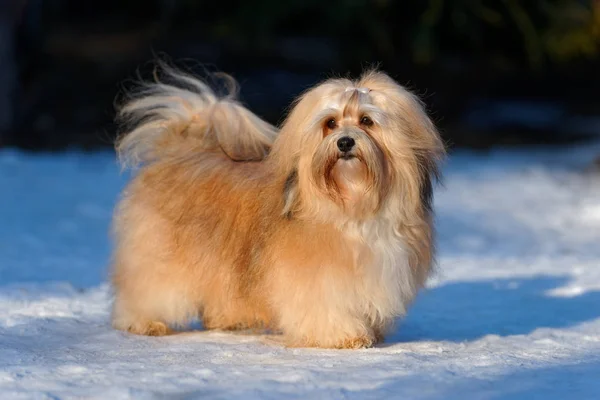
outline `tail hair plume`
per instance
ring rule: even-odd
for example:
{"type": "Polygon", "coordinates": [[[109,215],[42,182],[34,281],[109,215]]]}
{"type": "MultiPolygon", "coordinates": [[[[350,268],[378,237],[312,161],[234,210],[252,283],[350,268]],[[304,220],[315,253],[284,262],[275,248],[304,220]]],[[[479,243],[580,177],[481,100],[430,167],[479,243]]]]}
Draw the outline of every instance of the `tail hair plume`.
{"type": "Polygon", "coordinates": [[[154,82],[144,83],[119,110],[118,117],[128,128],[118,139],[116,145],[117,154],[122,165],[132,167],[153,162],[173,154],[180,154],[181,149],[199,152],[221,151],[234,161],[255,161],[263,159],[268,153],[278,131],[274,126],[263,120],[243,106],[236,100],[237,86],[233,78],[224,74],[219,75],[225,82],[228,89],[226,95],[218,95],[204,82],[192,76],[164,65],[159,65],[167,82],[162,82],[156,75],[154,82]]]}

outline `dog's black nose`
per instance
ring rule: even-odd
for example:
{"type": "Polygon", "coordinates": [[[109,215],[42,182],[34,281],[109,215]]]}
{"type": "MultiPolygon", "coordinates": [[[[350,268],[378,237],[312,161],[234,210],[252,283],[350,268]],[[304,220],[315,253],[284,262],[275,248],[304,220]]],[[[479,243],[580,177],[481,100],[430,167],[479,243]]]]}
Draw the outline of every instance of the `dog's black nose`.
{"type": "Polygon", "coordinates": [[[355,144],[355,140],[350,137],[346,136],[341,138],[337,140],[337,145],[340,151],[345,152],[347,152],[351,150],[355,144]]]}

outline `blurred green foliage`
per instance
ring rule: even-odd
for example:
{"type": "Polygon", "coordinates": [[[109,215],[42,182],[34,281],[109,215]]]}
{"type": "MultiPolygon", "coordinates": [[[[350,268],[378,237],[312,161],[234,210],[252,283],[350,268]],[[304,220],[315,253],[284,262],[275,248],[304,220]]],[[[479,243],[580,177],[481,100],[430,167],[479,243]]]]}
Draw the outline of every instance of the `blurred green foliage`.
{"type": "Polygon", "coordinates": [[[548,0],[529,1],[511,0],[492,1],[474,0],[429,0],[429,6],[420,19],[417,29],[419,33],[415,42],[414,53],[417,61],[426,63],[434,60],[442,29],[456,29],[466,41],[475,47],[484,48],[488,44],[495,44],[494,37],[501,37],[505,35],[522,44],[520,55],[525,58],[531,67],[538,68],[548,61],[564,62],[581,57],[597,57],[600,43],[600,1],[548,0]]]}
{"type": "MultiPolygon", "coordinates": [[[[57,147],[75,143],[91,146],[98,141],[88,133],[103,125],[110,133],[116,82],[127,81],[133,75],[149,76],[155,56],[173,58],[177,63],[203,74],[205,66],[233,73],[247,90],[243,101],[263,116],[275,123],[293,97],[327,73],[359,73],[373,61],[410,88],[431,89],[434,94],[420,93],[445,127],[452,132],[446,135],[454,142],[480,147],[489,145],[500,138],[480,134],[481,128],[468,128],[465,117],[476,107],[485,107],[487,98],[536,98],[557,100],[580,113],[597,113],[599,106],[597,92],[600,67],[600,0],[148,0],[104,0],[93,4],[79,0],[7,0],[23,6],[22,15],[17,17],[17,66],[19,81],[13,142],[34,148],[57,147]]],[[[570,123],[536,129],[526,124],[517,129],[511,124],[501,136],[511,143],[549,141],[550,129],[559,137],[570,123]]]]}
{"type": "Polygon", "coordinates": [[[355,57],[365,59],[392,59],[396,56],[410,54],[414,63],[429,66],[445,54],[457,54],[468,57],[485,57],[500,65],[520,63],[537,70],[550,63],[562,63],[585,58],[598,58],[600,48],[600,0],[329,0],[263,0],[236,2],[226,1],[208,6],[205,2],[194,0],[182,0],[178,4],[180,11],[193,14],[209,12],[212,20],[211,34],[217,37],[237,41],[246,46],[268,46],[276,38],[285,35],[303,35],[326,36],[341,39],[350,39],[353,44],[344,49],[345,55],[349,49],[355,57]]]}

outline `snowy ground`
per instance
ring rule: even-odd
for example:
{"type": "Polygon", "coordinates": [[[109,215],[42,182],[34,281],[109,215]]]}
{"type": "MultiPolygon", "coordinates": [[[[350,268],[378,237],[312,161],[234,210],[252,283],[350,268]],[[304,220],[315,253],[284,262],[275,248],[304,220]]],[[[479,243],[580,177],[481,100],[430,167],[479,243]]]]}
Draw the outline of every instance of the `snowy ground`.
{"type": "Polygon", "coordinates": [[[600,146],[586,146],[570,149],[528,151],[496,151],[486,155],[461,153],[453,155],[445,169],[445,187],[437,191],[440,270],[395,333],[378,348],[356,351],[330,351],[282,348],[253,336],[198,332],[162,338],[137,337],[111,330],[108,319],[109,294],[105,276],[110,246],[106,234],[112,206],[127,177],[119,175],[111,154],[27,155],[12,151],[0,151],[0,398],[109,398],[113,399],[138,398],[291,398],[518,399],[554,398],[591,399],[600,397],[600,174],[586,171],[600,146]]]}

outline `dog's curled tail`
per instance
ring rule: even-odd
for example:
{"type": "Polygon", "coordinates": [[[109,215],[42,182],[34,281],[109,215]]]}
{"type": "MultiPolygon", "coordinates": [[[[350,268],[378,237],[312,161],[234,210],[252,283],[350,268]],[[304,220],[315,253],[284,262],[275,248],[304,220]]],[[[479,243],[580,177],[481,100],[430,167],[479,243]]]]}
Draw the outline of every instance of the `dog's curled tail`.
{"type": "Polygon", "coordinates": [[[196,78],[162,65],[161,68],[168,82],[163,82],[156,78],[154,82],[142,84],[141,88],[119,110],[117,118],[129,127],[117,141],[116,150],[122,165],[133,167],[146,163],[151,163],[172,154],[181,154],[181,150],[197,152],[221,151],[234,161],[254,161],[263,159],[268,152],[277,133],[277,129],[248,110],[236,100],[236,81],[228,75],[220,74],[228,88],[226,95],[219,96],[205,83],[196,78]]]}

